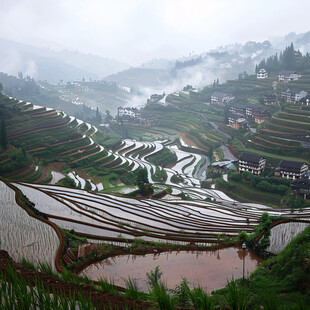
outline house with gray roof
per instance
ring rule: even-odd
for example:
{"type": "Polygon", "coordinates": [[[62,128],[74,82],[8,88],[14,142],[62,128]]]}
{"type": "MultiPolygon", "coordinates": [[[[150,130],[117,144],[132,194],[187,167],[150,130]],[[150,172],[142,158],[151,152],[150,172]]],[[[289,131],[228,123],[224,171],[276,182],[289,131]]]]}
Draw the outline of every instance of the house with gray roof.
{"type": "Polygon", "coordinates": [[[291,103],[295,103],[300,101],[301,99],[306,97],[308,94],[309,93],[303,90],[294,89],[289,88],[285,91],[282,91],[281,94],[282,99],[287,102],[291,103]]]}
{"type": "Polygon", "coordinates": [[[286,178],[294,180],[299,178],[305,176],[308,170],[308,165],[304,162],[298,162],[292,161],[282,160],[279,165],[276,169],[275,172],[275,176],[286,178]]]}
{"type": "Polygon", "coordinates": [[[296,179],[291,182],[291,194],[297,196],[301,196],[305,199],[310,199],[310,179],[305,177],[301,177],[301,178],[296,179]]]}
{"type": "Polygon", "coordinates": [[[294,81],[300,79],[301,75],[296,72],[297,71],[287,70],[283,70],[279,72],[278,77],[278,81],[281,82],[288,83],[286,82],[294,81]]]}
{"type": "Polygon", "coordinates": [[[234,98],[232,95],[222,92],[218,91],[214,91],[211,95],[211,104],[218,104],[223,105],[227,103],[234,98]]]}
{"type": "Polygon", "coordinates": [[[259,175],[264,169],[266,164],[266,160],[263,156],[250,153],[242,153],[239,158],[238,164],[239,164],[238,170],[240,174],[244,171],[248,171],[252,173],[254,174],[252,175],[259,175]]]}

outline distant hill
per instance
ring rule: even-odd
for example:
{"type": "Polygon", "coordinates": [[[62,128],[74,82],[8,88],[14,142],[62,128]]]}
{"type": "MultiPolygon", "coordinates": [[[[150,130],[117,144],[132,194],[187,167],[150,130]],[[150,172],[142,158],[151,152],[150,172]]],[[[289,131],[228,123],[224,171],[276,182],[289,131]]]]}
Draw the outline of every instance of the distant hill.
{"type": "Polygon", "coordinates": [[[51,83],[59,83],[61,79],[64,82],[76,80],[82,80],[83,76],[86,80],[93,79],[99,79],[105,76],[110,75],[128,68],[128,65],[115,60],[87,54],[83,54],[77,51],[69,51],[65,50],[60,52],[54,51],[48,48],[40,48],[0,38],[0,71],[15,75],[19,72],[39,80],[45,80],[51,83]]]}
{"type": "Polygon", "coordinates": [[[109,76],[105,77],[104,80],[110,82],[116,82],[122,85],[134,88],[145,87],[155,87],[159,85],[163,85],[171,81],[170,73],[166,70],[159,69],[143,68],[131,68],[126,70],[125,70],[109,76]]]}
{"type": "Polygon", "coordinates": [[[75,116],[83,120],[89,121],[94,115],[97,108],[102,112],[109,110],[113,116],[117,113],[117,107],[125,105],[131,100],[132,94],[124,90],[115,83],[110,82],[96,81],[91,82],[87,81],[83,82],[78,82],[59,85],[54,85],[41,81],[37,82],[33,79],[25,77],[19,78],[0,72],[0,82],[3,86],[5,94],[30,102],[36,105],[42,105],[50,108],[54,108],[75,116]]]}

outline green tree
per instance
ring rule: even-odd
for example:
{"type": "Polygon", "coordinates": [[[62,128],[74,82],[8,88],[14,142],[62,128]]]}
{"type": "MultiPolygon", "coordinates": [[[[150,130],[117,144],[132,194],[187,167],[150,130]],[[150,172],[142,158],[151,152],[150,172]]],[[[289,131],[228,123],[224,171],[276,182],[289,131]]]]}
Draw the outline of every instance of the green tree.
{"type": "Polygon", "coordinates": [[[95,119],[98,124],[100,124],[102,120],[101,113],[100,114],[99,109],[97,106],[96,113],[96,118],[95,119]]]}
{"type": "Polygon", "coordinates": [[[5,120],[3,119],[1,120],[0,131],[0,145],[5,149],[7,148],[8,142],[6,127],[5,120]]]}
{"type": "Polygon", "coordinates": [[[105,111],[106,113],[105,121],[108,122],[112,119],[112,117],[109,110],[108,109],[105,111]]]}
{"type": "Polygon", "coordinates": [[[139,190],[142,195],[147,195],[148,193],[148,191],[145,185],[149,183],[147,169],[145,168],[139,170],[137,178],[137,183],[139,190]]]}

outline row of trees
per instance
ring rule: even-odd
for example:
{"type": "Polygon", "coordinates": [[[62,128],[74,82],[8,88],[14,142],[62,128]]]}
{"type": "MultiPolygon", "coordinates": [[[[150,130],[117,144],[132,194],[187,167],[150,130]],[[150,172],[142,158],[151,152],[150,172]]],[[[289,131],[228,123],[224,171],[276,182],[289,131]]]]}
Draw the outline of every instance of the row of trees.
{"type": "Polygon", "coordinates": [[[75,113],[75,117],[82,120],[86,122],[90,122],[98,125],[102,123],[102,117],[98,107],[97,108],[95,114],[94,112],[91,108],[85,105],[85,103],[83,103],[81,112],[77,112],[75,113]]]}
{"type": "Polygon", "coordinates": [[[244,171],[241,175],[236,173],[231,173],[230,176],[230,180],[247,183],[248,184],[254,188],[256,188],[262,191],[265,191],[278,194],[283,195],[289,190],[290,180],[284,179],[280,179],[273,177],[268,178],[264,178],[259,176],[256,176],[251,173],[247,171],[244,171]]]}
{"type": "Polygon", "coordinates": [[[267,72],[278,72],[282,70],[295,70],[299,71],[303,70],[310,69],[310,55],[308,52],[304,57],[300,51],[295,51],[293,43],[285,49],[285,50],[278,55],[278,54],[271,56],[266,60],[264,59],[256,66],[255,70],[256,74],[262,68],[267,70],[267,72]]]}

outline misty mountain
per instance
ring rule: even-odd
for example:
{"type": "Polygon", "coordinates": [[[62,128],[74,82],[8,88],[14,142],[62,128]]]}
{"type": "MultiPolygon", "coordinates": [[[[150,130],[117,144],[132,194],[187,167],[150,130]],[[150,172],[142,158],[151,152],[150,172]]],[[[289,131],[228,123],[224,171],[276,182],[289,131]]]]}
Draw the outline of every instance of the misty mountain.
{"type": "Polygon", "coordinates": [[[163,58],[159,59],[153,59],[147,62],[140,65],[140,68],[156,69],[165,70],[170,70],[174,68],[176,60],[174,59],[166,59],[163,58]]]}
{"type": "Polygon", "coordinates": [[[124,86],[133,88],[150,87],[154,87],[165,84],[171,82],[171,78],[169,70],[156,69],[146,68],[131,68],[126,70],[125,70],[109,76],[105,77],[104,80],[110,82],[116,82],[124,86]]]}
{"type": "Polygon", "coordinates": [[[86,80],[93,79],[99,79],[105,76],[113,74],[117,72],[128,68],[128,65],[115,60],[92,55],[90,54],[84,54],[77,51],[69,51],[65,50],[60,52],[55,51],[48,48],[40,48],[0,38],[0,71],[15,75],[19,72],[22,72],[24,76],[28,75],[38,80],[46,80],[51,83],[59,83],[61,79],[64,82],[83,79],[83,76],[86,80]]]}
{"type": "Polygon", "coordinates": [[[270,40],[273,46],[278,49],[283,50],[292,43],[293,43],[296,50],[300,50],[303,54],[305,54],[310,51],[310,31],[305,33],[297,34],[294,32],[292,32],[283,37],[274,37],[270,38],[270,40]]]}
{"type": "Polygon", "coordinates": [[[161,86],[163,91],[168,92],[174,89],[181,89],[188,84],[198,88],[211,84],[218,78],[221,84],[228,80],[238,78],[239,74],[246,72],[249,74],[254,74],[256,64],[260,63],[262,60],[282,51],[293,42],[296,47],[304,53],[310,50],[310,32],[302,34],[291,33],[284,37],[278,38],[273,38],[269,41],[258,42],[254,41],[249,41],[244,44],[236,43],[218,47],[218,48],[196,55],[192,55],[174,60],[160,59],[154,59],[141,65],[140,68],[132,68],[104,78],[108,81],[114,81],[122,85],[141,89],[153,87],[150,91],[156,92],[161,86]]]}

